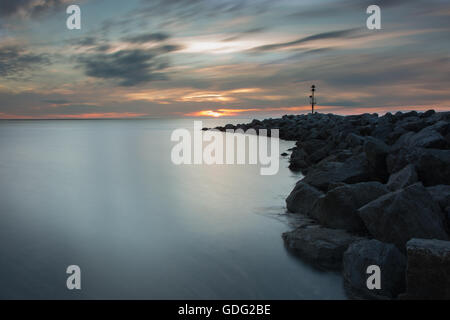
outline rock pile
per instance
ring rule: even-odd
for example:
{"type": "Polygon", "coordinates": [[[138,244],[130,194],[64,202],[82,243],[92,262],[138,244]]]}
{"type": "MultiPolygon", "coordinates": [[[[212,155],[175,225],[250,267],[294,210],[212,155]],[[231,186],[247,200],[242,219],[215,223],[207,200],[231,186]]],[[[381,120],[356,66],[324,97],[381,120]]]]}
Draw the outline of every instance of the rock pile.
{"type": "Polygon", "coordinates": [[[389,113],[380,117],[376,114],[341,116],[330,114],[290,115],[279,119],[253,120],[250,124],[228,125],[218,130],[233,129],[279,129],[279,138],[297,141],[291,152],[289,169],[303,172],[304,178],[298,182],[286,201],[288,211],[295,214],[302,214],[314,220],[315,224],[305,224],[283,235],[286,246],[304,258],[323,268],[342,269],[346,286],[359,297],[380,298],[449,298],[450,286],[450,165],[450,112],[437,113],[430,109],[426,112],[389,113]],[[366,267],[371,264],[380,266],[382,276],[382,290],[369,290],[366,285],[366,267]]]}

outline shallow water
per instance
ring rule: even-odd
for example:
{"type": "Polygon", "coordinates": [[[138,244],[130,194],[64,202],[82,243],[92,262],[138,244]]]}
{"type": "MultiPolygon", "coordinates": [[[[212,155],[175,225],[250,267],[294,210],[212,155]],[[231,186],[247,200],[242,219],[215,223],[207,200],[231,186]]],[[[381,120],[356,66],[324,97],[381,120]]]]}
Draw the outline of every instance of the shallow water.
{"type": "MultiPolygon", "coordinates": [[[[280,235],[289,228],[283,201],[299,177],[288,171],[287,159],[281,159],[279,173],[273,176],[260,176],[258,165],[175,166],[170,160],[170,151],[175,143],[169,140],[173,128],[192,128],[194,120],[118,120],[0,121],[0,298],[123,299],[345,299],[340,274],[317,271],[287,252],[280,235]],[[82,273],[82,291],[69,291],[66,287],[66,267],[73,264],[79,265],[82,273]]],[[[246,120],[221,120],[203,120],[204,126],[210,127],[231,122],[246,122],[246,120]]],[[[280,153],[292,146],[292,142],[280,141],[280,153]]]]}

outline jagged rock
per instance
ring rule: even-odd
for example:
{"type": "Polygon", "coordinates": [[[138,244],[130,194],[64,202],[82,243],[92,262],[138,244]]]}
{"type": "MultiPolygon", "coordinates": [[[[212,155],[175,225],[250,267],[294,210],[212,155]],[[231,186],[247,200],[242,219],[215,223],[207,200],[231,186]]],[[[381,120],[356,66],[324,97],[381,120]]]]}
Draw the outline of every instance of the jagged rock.
{"type": "Polygon", "coordinates": [[[395,173],[391,174],[387,183],[387,187],[391,190],[393,191],[401,189],[418,182],[418,177],[415,168],[413,164],[409,164],[401,170],[395,173]]]}
{"type": "Polygon", "coordinates": [[[330,149],[330,148],[328,145],[314,152],[308,157],[308,161],[311,163],[316,163],[328,156],[328,153],[330,149]]]}
{"type": "Polygon", "coordinates": [[[447,121],[439,121],[422,129],[418,133],[409,132],[401,137],[396,143],[397,147],[420,147],[427,148],[444,149],[448,147],[448,145],[444,137],[450,130],[450,123],[447,121]]]}
{"type": "Polygon", "coordinates": [[[415,134],[414,132],[410,131],[408,131],[400,136],[396,141],[392,147],[392,150],[398,150],[402,148],[409,147],[410,143],[410,142],[415,134]]]}
{"type": "Polygon", "coordinates": [[[358,146],[363,145],[363,144],[365,140],[362,136],[357,135],[353,133],[349,133],[351,134],[348,134],[345,140],[345,141],[349,147],[354,147],[358,146]]]}
{"type": "Polygon", "coordinates": [[[355,232],[363,232],[366,230],[363,222],[357,213],[357,209],[375,199],[389,192],[385,185],[378,182],[363,182],[361,183],[341,186],[333,189],[326,194],[318,198],[311,212],[311,216],[316,219],[322,224],[328,227],[340,229],[355,232]]]}
{"type": "Polygon", "coordinates": [[[423,119],[424,118],[427,118],[435,114],[436,113],[435,110],[431,109],[429,110],[428,110],[421,115],[423,119]]]}
{"type": "Polygon", "coordinates": [[[312,140],[303,141],[301,145],[307,154],[311,154],[315,151],[324,147],[327,145],[327,142],[323,140],[315,139],[310,139],[312,140]]]}
{"type": "Polygon", "coordinates": [[[424,128],[426,125],[426,124],[421,118],[415,117],[409,117],[401,121],[400,126],[401,128],[407,131],[412,131],[417,132],[424,128]]]}
{"type": "Polygon", "coordinates": [[[371,240],[364,240],[355,242],[351,244],[344,254],[343,259],[343,272],[344,284],[350,295],[355,298],[394,298],[405,290],[406,257],[392,244],[384,243],[373,239],[371,240]],[[367,286],[367,277],[368,279],[367,268],[372,265],[379,266],[381,273],[381,289],[375,289],[369,290],[367,286]]]}
{"type": "Polygon", "coordinates": [[[286,200],[286,204],[288,211],[295,213],[309,214],[315,203],[318,198],[324,194],[312,186],[311,186],[301,181],[298,181],[295,187],[286,200]]]}
{"type": "Polygon", "coordinates": [[[450,184],[450,150],[424,149],[419,149],[416,154],[411,157],[411,161],[415,163],[417,172],[419,177],[419,180],[422,181],[425,186],[431,186],[441,184],[450,184]]]}
{"type": "Polygon", "coordinates": [[[383,181],[387,180],[387,174],[386,157],[389,153],[390,149],[384,142],[378,139],[371,137],[367,137],[364,144],[364,151],[368,160],[369,164],[380,178],[383,181]]]}
{"type": "Polygon", "coordinates": [[[327,269],[341,269],[343,253],[347,250],[348,246],[355,241],[360,240],[362,238],[350,234],[343,230],[325,228],[318,226],[312,226],[308,227],[302,227],[283,234],[283,239],[288,249],[292,250],[302,258],[320,268],[327,269]]]}
{"type": "Polygon", "coordinates": [[[369,168],[368,162],[364,154],[360,154],[349,158],[343,162],[322,162],[315,167],[311,168],[304,179],[303,182],[307,183],[319,189],[324,191],[328,190],[329,184],[339,182],[350,183],[354,183],[368,181],[371,179],[371,172],[369,168]]]}
{"type": "Polygon", "coordinates": [[[395,173],[404,167],[409,164],[414,164],[419,180],[422,181],[425,186],[430,186],[442,184],[450,184],[450,150],[431,149],[423,148],[403,148],[391,154],[387,158],[388,171],[391,173],[395,173]]]}
{"type": "Polygon", "coordinates": [[[334,183],[330,183],[328,187],[328,191],[327,189],[328,192],[338,187],[341,187],[346,185],[348,185],[342,182],[332,182],[334,183]]]}
{"type": "Polygon", "coordinates": [[[307,155],[305,151],[301,148],[296,147],[291,154],[289,168],[293,171],[298,171],[307,167],[308,165],[307,161],[306,160],[307,155]]]}
{"type": "Polygon", "coordinates": [[[444,212],[445,212],[446,208],[450,206],[450,185],[435,185],[437,186],[427,187],[427,190],[435,201],[435,203],[436,201],[444,212]]]}
{"type": "Polygon", "coordinates": [[[367,229],[375,238],[384,242],[393,243],[402,251],[407,241],[414,237],[425,238],[434,238],[446,240],[448,239],[445,229],[445,223],[443,215],[439,207],[433,200],[431,196],[421,183],[417,183],[403,189],[387,194],[367,204],[358,210],[358,214],[362,219],[367,229]]]}
{"type": "Polygon", "coordinates": [[[433,239],[411,239],[407,244],[407,260],[408,258],[406,278],[407,276],[407,289],[405,297],[411,299],[450,299],[450,242],[433,239]]]}
{"type": "Polygon", "coordinates": [[[428,148],[443,149],[447,147],[447,142],[440,132],[436,131],[440,129],[443,133],[446,130],[448,123],[441,121],[434,125],[427,127],[423,129],[417,133],[411,136],[405,141],[407,147],[419,147],[428,148]]]}

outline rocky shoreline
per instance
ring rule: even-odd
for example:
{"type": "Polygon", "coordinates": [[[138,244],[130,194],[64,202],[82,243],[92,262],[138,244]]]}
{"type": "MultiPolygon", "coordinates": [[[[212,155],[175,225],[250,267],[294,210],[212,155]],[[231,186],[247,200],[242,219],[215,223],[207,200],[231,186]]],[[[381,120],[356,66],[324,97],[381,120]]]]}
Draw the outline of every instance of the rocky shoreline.
{"type": "Polygon", "coordinates": [[[298,215],[299,222],[295,229],[282,235],[287,248],[302,258],[320,268],[338,270],[342,272],[346,289],[352,298],[387,299],[450,299],[450,112],[437,113],[430,109],[426,112],[388,113],[381,117],[376,114],[341,116],[330,114],[288,115],[278,119],[255,120],[247,124],[231,125],[215,128],[222,131],[229,129],[279,129],[280,139],[296,141],[295,147],[291,149],[289,168],[294,171],[301,171],[304,176],[296,185],[285,201],[289,214],[298,215]],[[381,289],[368,290],[366,282],[369,275],[366,269],[370,265],[379,265],[381,273],[381,289]]]}

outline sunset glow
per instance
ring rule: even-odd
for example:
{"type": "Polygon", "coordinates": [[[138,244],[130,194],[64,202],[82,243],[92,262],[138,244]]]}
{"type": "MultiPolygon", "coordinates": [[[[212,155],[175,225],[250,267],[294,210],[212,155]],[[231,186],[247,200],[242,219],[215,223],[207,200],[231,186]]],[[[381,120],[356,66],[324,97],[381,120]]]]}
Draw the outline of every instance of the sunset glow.
{"type": "Polygon", "coordinates": [[[433,6],[420,4],[402,7],[403,1],[393,3],[383,9],[383,29],[375,31],[367,30],[364,19],[366,12],[357,6],[343,5],[338,1],[299,1],[283,0],[272,2],[244,0],[237,5],[232,1],[216,1],[202,0],[183,2],[174,1],[110,0],[111,7],[92,0],[81,0],[83,27],[80,32],[64,29],[64,5],[71,1],[20,1],[4,0],[10,5],[0,18],[0,119],[12,119],[150,117],[268,117],[291,113],[309,113],[309,90],[312,83],[317,86],[317,111],[344,114],[371,112],[383,113],[409,109],[445,111],[450,109],[448,43],[449,4],[439,0],[433,6]],[[414,16],[414,20],[397,18],[401,8],[404,16],[414,16]]]}

